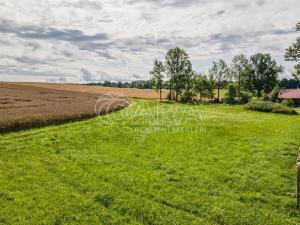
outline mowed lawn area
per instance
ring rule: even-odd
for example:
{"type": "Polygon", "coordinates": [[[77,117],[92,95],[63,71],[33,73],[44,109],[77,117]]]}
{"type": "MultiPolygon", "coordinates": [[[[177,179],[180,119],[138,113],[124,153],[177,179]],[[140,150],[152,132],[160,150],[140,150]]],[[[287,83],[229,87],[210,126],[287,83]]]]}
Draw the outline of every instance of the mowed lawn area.
{"type": "Polygon", "coordinates": [[[0,136],[0,224],[122,224],[240,224],[300,224],[300,213],[295,208],[296,198],[295,164],[300,144],[300,116],[293,116],[245,111],[241,106],[211,105],[189,106],[181,104],[156,103],[152,100],[134,100],[128,108],[112,114],[84,121],[8,134],[0,136]]]}

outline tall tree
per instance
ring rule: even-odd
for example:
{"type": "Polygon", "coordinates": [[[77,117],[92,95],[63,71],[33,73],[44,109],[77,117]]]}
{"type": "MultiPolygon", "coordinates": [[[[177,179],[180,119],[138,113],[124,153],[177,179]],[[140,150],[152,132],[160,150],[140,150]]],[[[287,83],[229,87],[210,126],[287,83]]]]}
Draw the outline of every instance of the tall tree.
{"type": "Polygon", "coordinates": [[[194,86],[193,88],[196,93],[200,95],[200,101],[204,100],[203,99],[203,98],[210,97],[211,94],[210,83],[206,76],[201,75],[197,75],[199,76],[196,76],[194,82],[194,86]]]}
{"type": "Polygon", "coordinates": [[[181,92],[185,87],[187,79],[191,74],[193,70],[192,69],[192,65],[190,59],[188,55],[184,50],[177,47],[176,48],[170,49],[167,54],[166,57],[165,68],[166,66],[166,71],[170,79],[170,90],[171,100],[173,100],[173,95],[172,91],[175,90],[176,96],[176,101],[178,101],[178,97],[181,92]]]}
{"type": "Polygon", "coordinates": [[[230,72],[228,67],[224,60],[220,60],[217,62],[213,62],[213,65],[211,69],[209,70],[209,74],[216,80],[218,95],[218,101],[220,101],[220,91],[221,85],[223,80],[227,79],[230,75],[230,72]]]}
{"type": "Polygon", "coordinates": [[[184,93],[186,98],[188,102],[192,100],[193,94],[193,85],[195,80],[196,74],[197,73],[193,70],[192,65],[193,64],[189,63],[189,66],[187,66],[185,71],[181,82],[183,82],[184,89],[184,93]]]}
{"type": "Polygon", "coordinates": [[[212,75],[209,75],[209,80],[208,78],[209,83],[208,90],[210,99],[212,100],[214,97],[215,92],[214,94],[215,86],[215,81],[212,75]]]}
{"type": "Polygon", "coordinates": [[[154,60],[154,65],[152,71],[150,72],[151,78],[152,83],[153,81],[154,89],[158,91],[160,95],[160,101],[162,101],[162,96],[163,82],[165,69],[163,62],[157,59],[154,60]]]}
{"type": "Polygon", "coordinates": [[[271,58],[270,54],[266,54],[258,53],[250,57],[251,67],[251,72],[250,76],[252,76],[252,83],[258,97],[261,97],[263,92],[267,94],[268,92],[269,94],[278,83],[278,79],[279,73],[283,73],[283,67],[278,65],[277,65],[276,61],[271,58]]]}
{"type": "Polygon", "coordinates": [[[233,79],[237,82],[237,97],[239,100],[240,96],[241,88],[241,83],[242,79],[246,74],[249,70],[249,61],[246,57],[245,55],[241,54],[242,55],[238,55],[233,58],[232,63],[231,70],[233,79]]]}
{"type": "Polygon", "coordinates": [[[298,65],[295,65],[294,70],[295,68],[295,72],[293,74],[294,77],[299,83],[300,79],[300,64],[296,64],[298,65]]]}
{"type": "MultiPolygon", "coordinates": [[[[299,36],[296,40],[296,42],[291,45],[288,49],[286,49],[285,55],[285,59],[288,61],[292,61],[299,62],[300,60],[300,38],[299,36]]],[[[300,78],[300,63],[296,64],[294,68],[295,68],[295,72],[293,74],[294,78],[299,82],[300,78]]],[[[300,31],[300,24],[299,22],[296,26],[297,31],[300,31]]]]}

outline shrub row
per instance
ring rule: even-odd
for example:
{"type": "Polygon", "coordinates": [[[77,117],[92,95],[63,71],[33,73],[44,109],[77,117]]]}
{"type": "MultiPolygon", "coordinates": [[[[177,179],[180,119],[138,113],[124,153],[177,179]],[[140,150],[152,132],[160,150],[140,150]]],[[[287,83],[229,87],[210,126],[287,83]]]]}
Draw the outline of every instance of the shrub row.
{"type": "Polygon", "coordinates": [[[278,113],[283,114],[294,115],[298,115],[297,111],[294,110],[294,109],[284,105],[278,103],[268,102],[256,100],[254,101],[252,101],[245,105],[245,109],[249,110],[265,112],[278,113]]]}

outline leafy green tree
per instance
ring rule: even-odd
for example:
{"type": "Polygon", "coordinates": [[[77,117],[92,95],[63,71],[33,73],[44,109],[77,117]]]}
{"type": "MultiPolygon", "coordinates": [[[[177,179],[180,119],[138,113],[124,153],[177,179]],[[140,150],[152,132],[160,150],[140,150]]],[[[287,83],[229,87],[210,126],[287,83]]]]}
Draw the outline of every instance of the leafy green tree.
{"type": "Polygon", "coordinates": [[[253,91],[256,91],[257,97],[261,97],[263,92],[266,94],[271,92],[273,89],[278,83],[278,79],[279,73],[283,73],[283,67],[278,65],[277,65],[276,61],[271,58],[270,54],[266,54],[258,53],[250,57],[251,68],[250,79],[251,83],[252,81],[253,91]]]}
{"type": "Polygon", "coordinates": [[[237,83],[237,95],[238,101],[240,98],[240,94],[241,90],[242,80],[247,74],[249,71],[249,66],[250,68],[249,61],[245,55],[241,54],[234,57],[232,61],[231,71],[232,77],[237,83]]]}
{"type": "Polygon", "coordinates": [[[214,94],[215,86],[215,81],[212,75],[209,75],[209,80],[208,78],[209,83],[208,88],[209,96],[211,100],[215,97],[214,96],[215,92],[214,94]]]}
{"type": "Polygon", "coordinates": [[[152,71],[150,72],[151,78],[152,83],[153,81],[154,89],[158,91],[160,95],[160,101],[162,101],[162,92],[164,80],[163,81],[164,77],[165,68],[163,62],[157,59],[154,60],[154,65],[152,71]]]}
{"type": "MultiPolygon", "coordinates": [[[[295,43],[294,43],[287,49],[286,50],[285,55],[285,59],[288,61],[292,61],[299,62],[300,60],[300,37],[298,37],[295,43]]],[[[299,63],[294,67],[295,69],[295,71],[293,75],[295,78],[295,79],[299,81],[300,79],[300,63],[299,63]]],[[[300,31],[300,24],[299,22],[296,26],[297,31],[300,31]]]]}
{"type": "Polygon", "coordinates": [[[295,68],[295,72],[293,74],[294,79],[297,81],[297,85],[299,88],[300,78],[300,64],[296,64],[298,65],[295,65],[294,70],[295,68]]]}
{"type": "Polygon", "coordinates": [[[202,99],[204,98],[211,97],[210,81],[208,80],[206,76],[201,75],[197,75],[194,82],[194,86],[193,88],[196,93],[200,95],[200,101],[204,100],[202,99]]]}
{"type": "Polygon", "coordinates": [[[195,80],[196,74],[196,72],[192,70],[192,65],[191,63],[189,68],[188,66],[183,77],[184,89],[184,94],[188,101],[191,101],[193,96],[193,85],[195,80]]]}
{"type": "Polygon", "coordinates": [[[167,54],[165,59],[165,63],[166,71],[170,79],[170,92],[171,100],[173,100],[172,97],[173,96],[172,91],[175,90],[176,96],[176,101],[178,101],[178,97],[182,90],[186,88],[187,81],[189,81],[192,76],[193,71],[192,68],[192,64],[188,55],[184,50],[177,47],[176,48],[170,49],[167,54]]]}
{"type": "Polygon", "coordinates": [[[248,68],[247,68],[243,74],[241,81],[241,87],[245,90],[251,93],[251,95],[255,95],[256,91],[254,83],[254,78],[253,73],[252,64],[250,63],[248,68]]]}
{"type": "Polygon", "coordinates": [[[230,104],[234,104],[236,103],[237,91],[237,85],[235,83],[231,83],[229,84],[228,84],[226,93],[225,94],[225,103],[230,104]]]}
{"type": "Polygon", "coordinates": [[[217,62],[213,62],[213,66],[212,67],[209,71],[209,74],[216,80],[218,95],[218,101],[220,101],[220,90],[222,82],[224,79],[228,79],[229,76],[230,78],[230,71],[227,65],[224,60],[220,60],[217,62]]]}
{"type": "Polygon", "coordinates": [[[276,102],[278,99],[279,95],[281,91],[281,88],[279,86],[275,86],[271,93],[271,100],[272,102],[276,102]]]}

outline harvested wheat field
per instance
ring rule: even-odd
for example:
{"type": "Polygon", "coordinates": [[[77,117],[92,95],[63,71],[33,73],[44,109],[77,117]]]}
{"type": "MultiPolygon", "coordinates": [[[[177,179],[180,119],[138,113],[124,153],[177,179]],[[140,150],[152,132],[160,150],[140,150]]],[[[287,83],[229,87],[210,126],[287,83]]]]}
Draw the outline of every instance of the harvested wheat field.
{"type": "Polygon", "coordinates": [[[61,123],[64,122],[78,120],[95,116],[98,114],[105,114],[127,106],[130,100],[124,97],[120,98],[113,96],[98,93],[79,92],[68,90],[61,90],[46,88],[46,85],[38,87],[29,85],[28,83],[25,85],[9,83],[0,83],[0,132],[19,130],[34,127],[39,127],[44,125],[61,123]]]}
{"type": "MultiPolygon", "coordinates": [[[[105,94],[110,93],[112,94],[123,95],[129,98],[133,98],[152,99],[157,99],[159,98],[159,94],[153,90],[140,89],[132,88],[118,88],[108,87],[96,86],[92,86],[77,84],[68,84],[46,83],[31,83],[22,82],[18,83],[13,83],[15,84],[29,86],[34,87],[47,88],[59,90],[72,91],[76,91],[80,92],[98,94],[105,94]]],[[[162,96],[165,98],[166,96],[167,95],[162,96]]]]}

